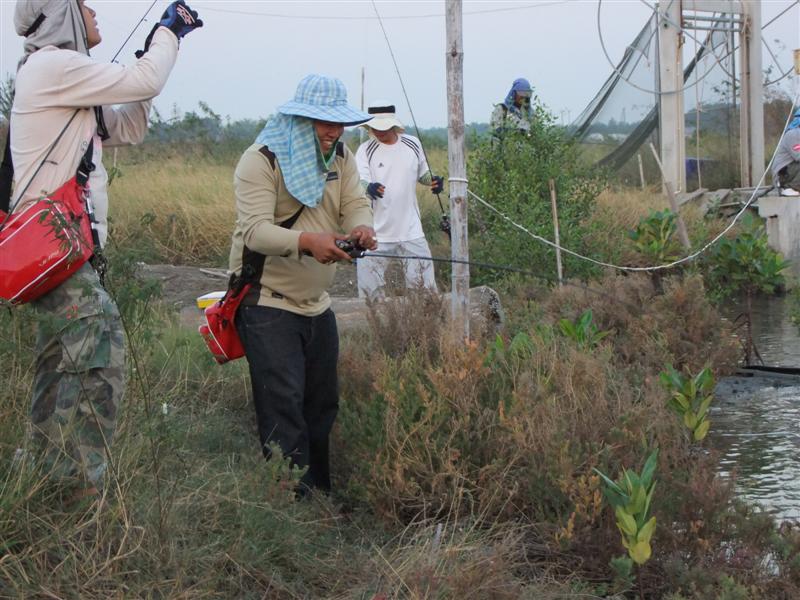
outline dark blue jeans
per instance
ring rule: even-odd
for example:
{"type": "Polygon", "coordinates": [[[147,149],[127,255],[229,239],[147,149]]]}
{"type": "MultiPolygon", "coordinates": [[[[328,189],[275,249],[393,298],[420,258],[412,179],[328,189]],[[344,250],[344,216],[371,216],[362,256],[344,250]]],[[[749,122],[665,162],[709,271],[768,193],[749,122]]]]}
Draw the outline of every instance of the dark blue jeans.
{"type": "Polygon", "coordinates": [[[259,435],[265,457],[269,458],[268,442],[276,442],[285,454],[299,467],[309,467],[301,481],[303,487],[330,491],[329,437],[338,409],[338,389],[337,366],[339,342],[335,315],[330,309],[316,317],[301,316],[281,309],[259,306],[241,306],[237,312],[236,324],[249,364],[259,435]]]}

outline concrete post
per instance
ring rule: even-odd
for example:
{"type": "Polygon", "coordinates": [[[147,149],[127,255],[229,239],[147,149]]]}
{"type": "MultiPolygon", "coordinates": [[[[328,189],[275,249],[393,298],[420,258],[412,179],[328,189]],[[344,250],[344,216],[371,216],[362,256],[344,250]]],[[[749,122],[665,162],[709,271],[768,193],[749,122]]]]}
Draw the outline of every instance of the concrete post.
{"type": "Polygon", "coordinates": [[[761,14],[761,0],[742,0],[741,4],[742,10],[743,30],[740,36],[741,60],[741,79],[740,122],[742,187],[755,186],[763,175],[765,163],[764,150],[763,68],[762,59],[761,14]]]}
{"type": "MultiPolygon", "coordinates": [[[[659,97],[659,114],[660,152],[664,173],[664,184],[669,183],[675,192],[686,191],[685,164],[685,142],[682,57],[681,52],[682,41],[679,26],[682,21],[682,0],[661,0],[658,5],[659,22],[658,27],[660,96],[659,97]]],[[[666,194],[666,184],[663,188],[666,194]]]]}

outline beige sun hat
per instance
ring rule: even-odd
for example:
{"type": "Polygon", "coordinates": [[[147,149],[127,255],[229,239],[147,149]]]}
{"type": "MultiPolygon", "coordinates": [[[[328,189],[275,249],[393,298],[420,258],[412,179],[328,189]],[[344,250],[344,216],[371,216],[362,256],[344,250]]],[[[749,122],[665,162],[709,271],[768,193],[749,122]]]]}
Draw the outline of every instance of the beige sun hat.
{"type": "Polygon", "coordinates": [[[373,118],[362,126],[381,131],[387,131],[393,128],[397,128],[402,133],[405,129],[403,124],[397,119],[395,105],[385,100],[374,100],[368,107],[367,111],[373,118]]]}

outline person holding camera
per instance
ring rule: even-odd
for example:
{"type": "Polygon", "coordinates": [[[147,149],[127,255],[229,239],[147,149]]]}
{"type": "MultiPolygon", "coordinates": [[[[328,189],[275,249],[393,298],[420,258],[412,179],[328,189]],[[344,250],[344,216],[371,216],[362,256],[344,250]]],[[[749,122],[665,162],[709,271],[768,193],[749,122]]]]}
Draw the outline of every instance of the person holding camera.
{"type": "Polygon", "coordinates": [[[102,285],[103,262],[98,255],[106,241],[108,202],[106,193],[107,176],[102,164],[103,146],[140,143],[146,132],[152,98],[161,92],[175,63],[180,40],[203,23],[182,0],[171,3],[147,38],[132,66],[97,62],[88,55],[102,40],[95,13],[83,0],[17,0],[13,19],[17,33],[25,38],[23,55],[18,69],[10,121],[10,146],[15,184],[9,210],[18,212],[67,183],[81,166],[90,184],[84,189],[95,209],[95,256],[59,286],[31,302],[40,315],[36,346],[37,359],[31,407],[31,436],[37,456],[53,479],[75,488],[72,499],[97,495],[103,486],[109,450],[125,388],[125,354],[123,329],[117,307],[102,285]]]}
{"type": "Polygon", "coordinates": [[[347,104],[346,89],[339,79],[311,74],[300,81],[293,100],[279,106],[251,147],[242,154],[234,176],[237,215],[230,256],[230,272],[252,284],[236,313],[235,324],[248,362],[260,441],[265,458],[270,458],[272,442],[298,467],[306,469],[297,492],[301,497],[316,489],[326,492],[331,488],[329,461],[329,437],[338,409],[338,333],[328,289],[333,282],[336,262],[351,259],[336,243],[347,239],[366,250],[376,248],[372,211],[362,189],[354,157],[340,140],[345,126],[358,125],[371,117],[347,104]]]}

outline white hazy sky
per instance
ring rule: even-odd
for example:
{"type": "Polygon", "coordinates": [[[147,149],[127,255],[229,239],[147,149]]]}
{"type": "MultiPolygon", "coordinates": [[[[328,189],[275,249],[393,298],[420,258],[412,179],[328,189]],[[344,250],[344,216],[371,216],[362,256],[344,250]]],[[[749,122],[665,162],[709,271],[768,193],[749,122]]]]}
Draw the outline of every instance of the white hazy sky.
{"type": "MultiPolygon", "coordinates": [[[[199,12],[206,25],[184,39],[175,70],[155,105],[167,116],[175,104],[181,110],[196,109],[198,99],[207,102],[216,112],[236,118],[265,116],[293,95],[298,80],[311,71],[339,77],[346,84],[352,104],[360,105],[362,66],[366,72],[365,99],[393,99],[400,117],[410,123],[409,113],[372,1],[192,0],[189,4],[199,12]]],[[[503,99],[513,79],[524,75],[556,116],[564,120],[574,118],[592,98],[612,70],[600,46],[597,29],[598,0],[567,0],[463,1],[465,121],[487,121],[493,104],[503,99]]],[[[378,1],[377,5],[401,71],[419,127],[443,126],[447,123],[444,1],[378,1]]],[[[599,18],[607,49],[615,63],[652,12],[653,0],[603,0],[599,18]]],[[[109,61],[150,4],[150,0],[86,0],[97,12],[103,43],[92,52],[96,59],[109,61]]],[[[800,7],[792,0],[762,0],[762,20],[764,24],[790,5],[794,6],[764,33],[784,70],[792,65],[791,50],[800,47],[800,7]]],[[[13,31],[14,0],[0,0],[0,75],[14,73],[23,42],[13,31]]],[[[120,55],[119,61],[128,64],[168,2],[160,0],[120,55]]],[[[796,82],[787,78],[785,88],[791,91],[796,82]]],[[[765,48],[765,67],[772,60],[765,48]]]]}

